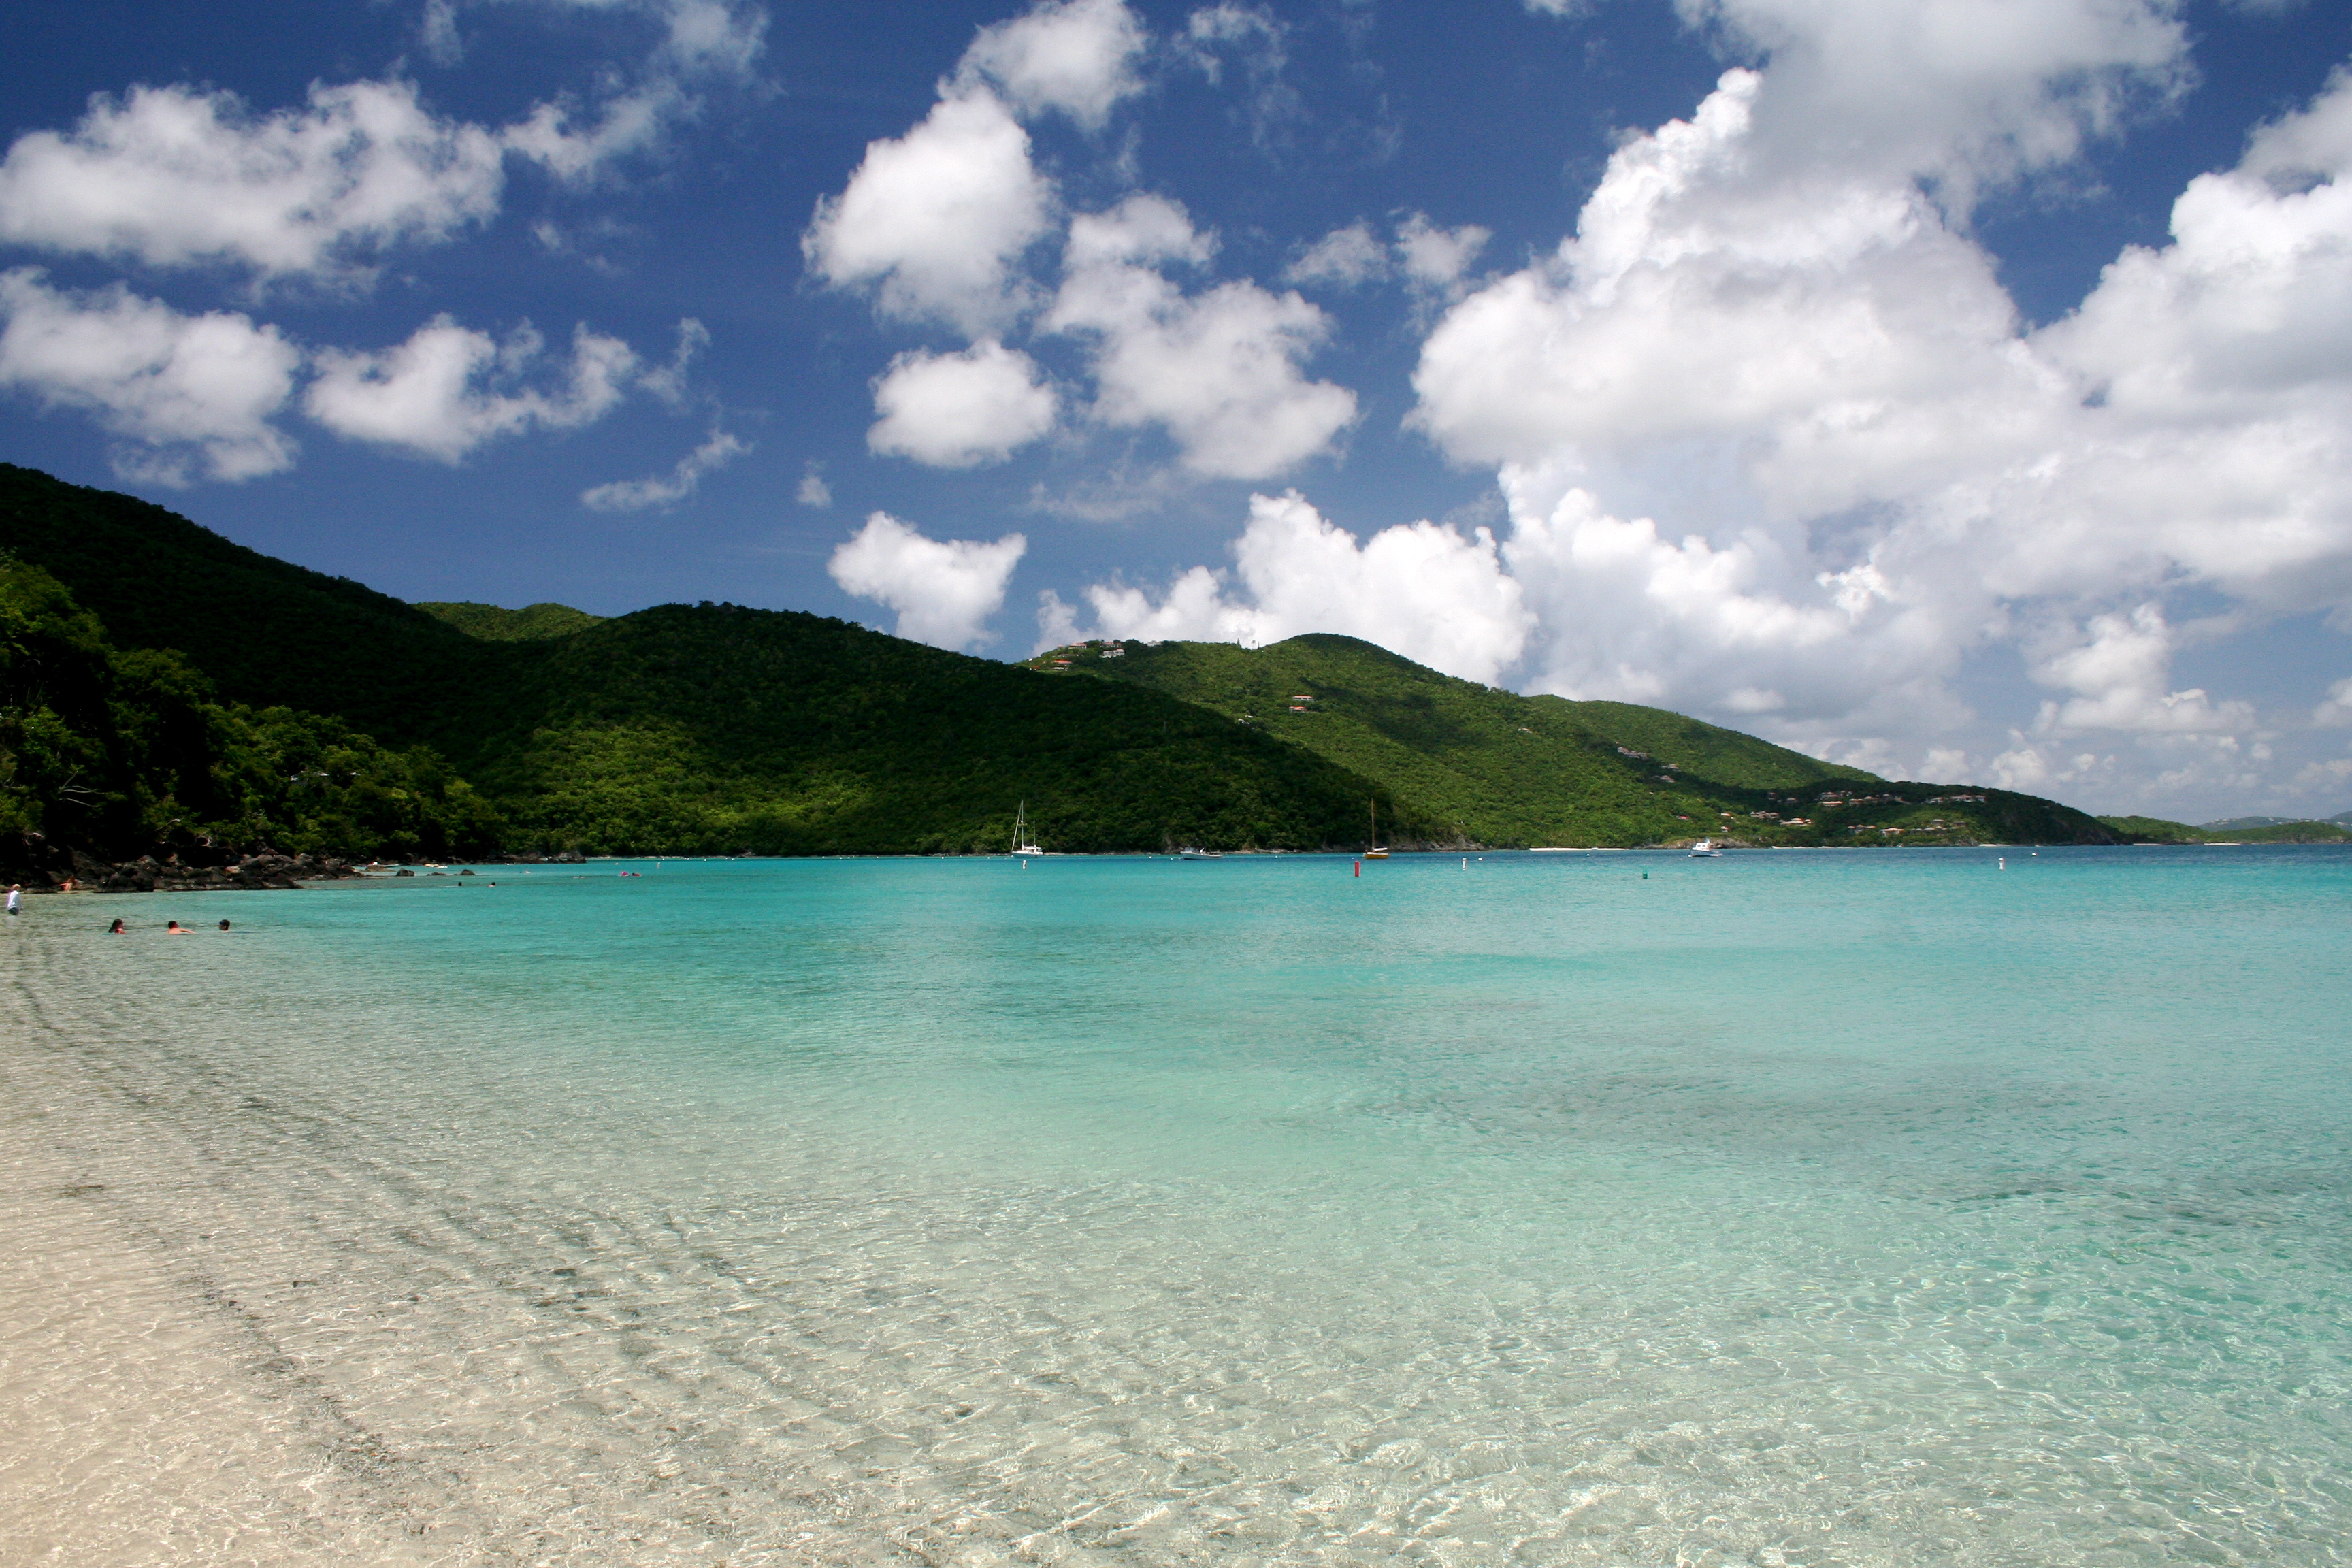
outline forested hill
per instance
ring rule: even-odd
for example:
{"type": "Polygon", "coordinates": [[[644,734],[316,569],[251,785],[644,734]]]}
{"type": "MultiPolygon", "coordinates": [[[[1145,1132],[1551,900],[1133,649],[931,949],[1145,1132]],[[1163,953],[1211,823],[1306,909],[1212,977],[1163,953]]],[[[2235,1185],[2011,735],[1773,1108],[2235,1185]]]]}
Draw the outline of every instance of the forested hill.
{"type": "Polygon", "coordinates": [[[379,739],[403,746],[428,737],[452,700],[478,688],[493,660],[484,644],[407,604],[350,580],[310,571],[238,545],[161,507],[126,495],[66,484],[37,470],[0,463],[0,550],[43,568],[68,588],[79,606],[95,616],[117,647],[176,649],[207,677],[217,698],[258,708],[278,705],[340,717],[379,739]]]}
{"type": "MultiPolygon", "coordinates": [[[[1059,850],[1157,849],[1182,844],[1300,848],[1360,841],[1364,803],[1381,790],[1320,758],[1154,691],[1047,682],[1019,668],[909,643],[832,618],[717,605],[663,606],[612,620],[532,616],[521,640],[489,640],[362,586],[268,558],[137,499],[67,485],[26,468],[0,466],[0,550],[55,577],[75,600],[57,614],[91,614],[85,636],[120,649],[176,649],[209,689],[185,698],[336,720],[404,751],[424,745],[496,801],[509,847],[684,853],[922,852],[1005,848],[1024,801],[1038,841],[1059,850]]],[[[226,833],[251,816],[215,801],[198,810],[159,784],[109,817],[104,855],[141,853],[125,837],[176,819],[226,833]]],[[[47,722],[37,663],[0,651],[0,758],[47,722]]],[[[143,755],[121,775],[188,778],[185,759],[143,755]]],[[[457,616],[474,631],[512,637],[522,612],[457,616]]],[[[115,745],[67,725],[78,744],[115,745]]],[[[98,824],[69,810],[49,821],[98,824]]]]}
{"type": "Polygon", "coordinates": [[[26,626],[66,626],[107,701],[66,714],[47,702],[39,654],[0,647],[0,763],[19,778],[72,778],[73,755],[108,755],[121,809],[47,811],[34,788],[15,820],[110,825],[104,853],[140,854],[124,835],[275,833],[364,854],[380,821],[384,849],[502,839],[507,849],[688,854],[953,852],[1003,848],[1024,802],[1038,842],[1055,850],[1358,847],[1372,803],[1400,845],[1646,844],[1733,833],[1748,843],[2113,841],[2098,823],[2032,797],[1886,783],[1654,709],[1517,696],[1451,679],[1354,639],[1312,636],[1254,653],[1217,644],[1083,649],[1026,668],[934,649],[826,617],[703,603],[602,619],[561,605],[411,605],[238,546],[158,507],[0,464],[0,552],[47,576],[24,580],[26,626]],[[219,797],[191,798],[232,756],[247,783],[219,797]],[[169,739],[210,725],[202,756],[169,739]],[[262,787],[276,769],[295,793],[279,801],[262,787]],[[321,805],[301,791],[331,788],[357,794],[321,805]]]}
{"type": "Polygon", "coordinates": [[[1378,783],[1446,837],[1495,845],[1677,843],[1706,834],[1760,844],[2014,841],[2111,843],[2118,837],[2088,816],[2043,799],[1973,786],[1889,782],[1672,712],[1624,703],[1526,697],[1441,674],[1365,641],[1334,635],[1306,635],[1255,651],[1226,643],[1089,643],[1055,650],[1030,662],[1042,672],[1148,686],[1297,745],[1378,783]]]}

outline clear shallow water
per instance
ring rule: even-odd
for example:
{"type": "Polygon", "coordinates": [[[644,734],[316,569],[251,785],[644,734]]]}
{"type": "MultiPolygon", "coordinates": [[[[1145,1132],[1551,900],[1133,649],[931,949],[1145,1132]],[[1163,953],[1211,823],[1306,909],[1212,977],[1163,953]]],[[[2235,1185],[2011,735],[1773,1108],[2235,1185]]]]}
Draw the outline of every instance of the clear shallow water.
{"type": "Polygon", "coordinates": [[[1297,1563],[2329,1563],[2352,1560],[2352,1107],[2342,964],[2352,926],[2352,854],[2242,848],[1547,857],[1323,859],[677,863],[318,888],[299,894],[40,900],[8,931],[0,1164],[21,1260],[0,1306],[0,1560],[1297,1563]],[[154,927],[226,914],[237,931],[165,940],[154,927]],[[98,934],[116,912],[150,927],[128,942],[98,934]]]}

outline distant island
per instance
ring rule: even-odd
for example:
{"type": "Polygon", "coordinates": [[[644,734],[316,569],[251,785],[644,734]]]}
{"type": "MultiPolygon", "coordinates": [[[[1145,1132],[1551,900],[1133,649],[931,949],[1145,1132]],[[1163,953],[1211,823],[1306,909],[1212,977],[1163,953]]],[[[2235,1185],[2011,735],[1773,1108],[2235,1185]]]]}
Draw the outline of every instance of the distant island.
{"type": "Polygon", "coordinates": [[[1024,801],[1039,843],[1063,852],[1360,848],[1371,805],[1398,849],[1682,844],[1701,837],[1754,846],[2124,842],[2158,836],[2036,797],[1975,785],[1888,781],[1671,712],[1628,704],[1526,697],[1454,679],[1351,637],[1309,635],[1255,651],[1223,644],[1090,642],[1012,664],[941,651],[828,617],[703,602],[602,618],[559,605],[411,604],[245,549],[152,503],[0,464],[0,853],[11,879],[53,880],[80,858],[215,866],[257,853],[355,858],[1003,852],[1024,801]]]}
{"type": "Polygon", "coordinates": [[[2195,826],[2145,816],[2101,816],[2098,821],[2135,842],[2195,844],[2243,843],[2288,844],[2333,844],[2352,842],[2352,812],[2327,819],[2308,820],[2269,817],[2241,817],[2195,826]]]}

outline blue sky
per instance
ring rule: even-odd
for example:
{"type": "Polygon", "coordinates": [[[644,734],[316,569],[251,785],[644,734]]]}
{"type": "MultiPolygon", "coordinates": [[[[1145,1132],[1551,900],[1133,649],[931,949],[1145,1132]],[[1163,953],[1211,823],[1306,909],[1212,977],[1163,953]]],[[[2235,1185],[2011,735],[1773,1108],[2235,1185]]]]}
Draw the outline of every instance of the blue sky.
{"type": "Polygon", "coordinates": [[[2093,806],[2186,816],[2352,806],[2352,8],[2107,0],[1508,0],[768,6],[741,0],[310,0],[209,16],[150,4],[47,8],[12,28],[0,193],[0,427],[10,459],[158,500],[246,543],[415,599],[560,600],[604,613],[704,597],[834,614],[1001,658],[1076,635],[1245,638],[1343,630],[1497,686],[1659,703],[1895,773],[2006,784],[2093,806]]]}

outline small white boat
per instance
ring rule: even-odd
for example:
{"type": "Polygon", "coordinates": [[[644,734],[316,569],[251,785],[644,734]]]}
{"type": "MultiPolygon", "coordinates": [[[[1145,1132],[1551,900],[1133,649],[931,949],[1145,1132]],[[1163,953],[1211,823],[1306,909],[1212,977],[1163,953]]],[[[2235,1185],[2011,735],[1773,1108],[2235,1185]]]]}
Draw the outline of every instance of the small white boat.
{"type": "Polygon", "coordinates": [[[1039,846],[1025,842],[1028,836],[1025,820],[1025,799],[1021,804],[1017,813],[1011,853],[1017,857],[1039,857],[1045,853],[1039,846]]]}
{"type": "Polygon", "coordinates": [[[1375,799],[1370,805],[1371,837],[1364,855],[1364,858],[1385,858],[1390,857],[1390,849],[1379,843],[1377,830],[1377,805],[1375,799]]]}
{"type": "Polygon", "coordinates": [[[1198,848],[1185,847],[1178,850],[1178,858],[1182,860],[1211,860],[1223,858],[1223,852],[1209,851],[1198,848]]]}
{"type": "Polygon", "coordinates": [[[1720,858],[1722,853],[1711,838],[1701,838],[1688,852],[1689,858],[1720,858]]]}

